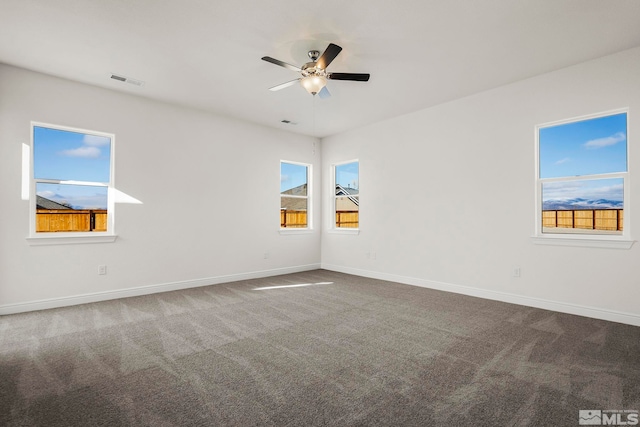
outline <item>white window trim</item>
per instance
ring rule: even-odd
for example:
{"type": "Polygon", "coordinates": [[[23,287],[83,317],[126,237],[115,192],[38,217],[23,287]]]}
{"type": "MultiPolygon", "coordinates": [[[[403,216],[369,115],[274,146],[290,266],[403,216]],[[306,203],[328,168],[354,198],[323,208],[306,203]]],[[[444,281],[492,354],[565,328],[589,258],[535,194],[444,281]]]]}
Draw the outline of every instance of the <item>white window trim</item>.
{"type": "Polygon", "coordinates": [[[630,189],[631,176],[630,167],[629,120],[629,108],[625,108],[596,113],[542,124],[535,126],[535,224],[534,233],[531,239],[534,244],[547,245],[626,249],[631,248],[634,242],[631,237],[631,231],[630,220],[631,216],[630,189]],[[540,143],[539,139],[540,129],[563,124],[603,117],[622,113],[626,113],[627,117],[627,171],[623,172],[604,174],[579,176],[579,180],[617,178],[623,178],[624,188],[624,204],[623,233],[619,235],[573,234],[560,234],[542,233],[542,183],[551,182],[575,180],[575,177],[548,178],[543,179],[539,177],[540,171],[540,162],[539,153],[540,143]]]}
{"type": "MultiPolygon", "coordinates": [[[[333,223],[333,228],[328,229],[326,233],[333,234],[356,235],[359,235],[361,229],[357,228],[337,228],[335,227],[335,223],[333,223]]],[[[333,211],[334,216],[335,215],[335,211],[333,211]]]]}
{"type": "MultiPolygon", "coordinates": [[[[307,226],[304,228],[285,228],[279,227],[279,233],[282,235],[309,234],[313,232],[313,213],[312,206],[313,208],[312,199],[312,165],[307,163],[285,160],[280,160],[280,167],[279,174],[282,175],[282,163],[292,164],[307,167],[307,196],[287,196],[285,197],[300,198],[307,198],[307,226]]],[[[282,194],[280,194],[280,207],[281,205],[282,194]]]]}
{"type": "Polygon", "coordinates": [[[26,240],[30,246],[73,244],[102,243],[114,242],[117,237],[115,233],[115,212],[114,167],[115,135],[110,133],[77,128],[40,122],[31,121],[30,126],[29,187],[29,234],[26,240]],[[42,127],[85,134],[107,137],[111,139],[110,152],[110,183],[85,183],[76,181],[34,179],[34,127],[42,127]],[[45,233],[36,233],[36,182],[49,182],[63,184],[88,184],[94,186],[104,186],[108,188],[107,227],[107,232],[67,232],[45,233]]]}
{"type": "Polygon", "coordinates": [[[278,232],[282,235],[292,235],[307,234],[311,234],[315,231],[314,230],[309,228],[280,228],[278,232]]]}
{"type": "MultiPolygon", "coordinates": [[[[330,193],[331,200],[329,204],[331,211],[329,216],[329,223],[327,228],[327,232],[333,234],[356,235],[360,234],[360,214],[358,214],[358,228],[342,228],[336,227],[336,205],[337,197],[335,193],[336,181],[336,167],[347,164],[358,162],[358,184],[361,178],[360,162],[358,158],[346,161],[339,162],[331,164],[331,184],[330,193]]],[[[361,195],[358,191],[358,199],[361,203],[361,195]]]]}

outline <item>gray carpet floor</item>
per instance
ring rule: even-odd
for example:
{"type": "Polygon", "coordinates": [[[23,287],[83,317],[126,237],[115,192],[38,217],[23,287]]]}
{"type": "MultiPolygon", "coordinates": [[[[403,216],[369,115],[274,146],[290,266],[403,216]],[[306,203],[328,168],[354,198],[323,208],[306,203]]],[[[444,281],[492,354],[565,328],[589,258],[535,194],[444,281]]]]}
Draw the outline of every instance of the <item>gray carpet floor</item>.
{"type": "Polygon", "coordinates": [[[579,410],[640,410],[640,328],[620,324],[327,271],[316,271],[0,317],[0,426],[499,426],[577,426],[579,410]]]}

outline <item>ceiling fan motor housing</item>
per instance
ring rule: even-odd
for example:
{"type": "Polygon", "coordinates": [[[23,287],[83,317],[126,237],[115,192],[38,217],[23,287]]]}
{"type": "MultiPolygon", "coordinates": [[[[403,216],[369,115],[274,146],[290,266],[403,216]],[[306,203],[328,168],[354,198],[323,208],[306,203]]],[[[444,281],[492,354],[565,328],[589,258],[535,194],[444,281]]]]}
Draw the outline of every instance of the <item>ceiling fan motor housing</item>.
{"type": "Polygon", "coordinates": [[[321,76],[326,77],[327,75],[326,71],[324,69],[317,67],[317,63],[315,62],[309,62],[305,64],[301,67],[301,72],[304,77],[318,75],[316,76],[321,76]]]}

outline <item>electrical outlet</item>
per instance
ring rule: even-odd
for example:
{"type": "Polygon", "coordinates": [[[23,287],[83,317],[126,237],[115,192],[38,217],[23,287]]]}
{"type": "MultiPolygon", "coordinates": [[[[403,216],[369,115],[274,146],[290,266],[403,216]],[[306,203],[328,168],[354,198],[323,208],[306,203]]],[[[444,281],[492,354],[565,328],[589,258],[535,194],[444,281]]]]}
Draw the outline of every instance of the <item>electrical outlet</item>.
{"type": "Polygon", "coordinates": [[[264,259],[269,259],[270,255],[269,252],[265,252],[263,256],[264,259]]]}
{"type": "Polygon", "coordinates": [[[514,267],[512,271],[512,277],[521,277],[521,268],[519,267],[514,267]]]}
{"type": "Polygon", "coordinates": [[[99,265],[98,268],[98,275],[106,275],[107,273],[107,266],[105,265],[99,265]]]}

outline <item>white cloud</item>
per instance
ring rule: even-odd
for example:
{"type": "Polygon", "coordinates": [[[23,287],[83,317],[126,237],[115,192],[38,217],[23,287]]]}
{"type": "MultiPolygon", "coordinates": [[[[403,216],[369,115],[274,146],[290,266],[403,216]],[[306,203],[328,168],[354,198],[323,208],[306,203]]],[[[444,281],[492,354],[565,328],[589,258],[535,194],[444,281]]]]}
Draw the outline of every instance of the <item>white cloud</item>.
{"type": "Polygon", "coordinates": [[[103,146],[111,144],[110,143],[110,138],[94,135],[85,134],[83,139],[83,143],[88,146],[95,147],[103,146]]]}
{"type": "Polygon", "coordinates": [[[48,190],[39,192],[38,191],[37,195],[61,204],[66,204],[77,209],[107,209],[107,196],[104,194],[96,194],[94,195],[90,194],[82,195],[84,194],[75,195],[71,194],[61,195],[48,190]]]}
{"type": "Polygon", "coordinates": [[[624,189],[622,183],[612,182],[610,181],[620,181],[617,179],[612,180],[579,181],[557,182],[547,183],[543,185],[543,200],[564,200],[577,198],[594,199],[598,199],[623,200],[623,195],[624,189]]]}
{"type": "Polygon", "coordinates": [[[41,191],[37,192],[37,195],[45,198],[49,198],[49,199],[57,195],[56,194],[56,193],[52,191],[47,190],[45,191],[41,191]]]}
{"type": "Polygon", "coordinates": [[[62,155],[70,157],[96,158],[100,156],[101,150],[94,146],[83,146],[75,149],[63,150],[61,153],[62,155]]]}
{"type": "Polygon", "coordinates": [[[83,146],[73,149],[64,150],[59,153],[64,156],[72,157],[93,158],[97,158],[101,156],[101,151],[100,147],[110,144],[110,138],[94,135],[85,134],[83,138],[83,146]]]}
{"type": "Polygon", "coordinates": [[[566,163],[572,160],[569,158],[564,158],[555,162],[555,165],[558,165],[566,163]]]}
{"type": "Polygon", "coordinates": [[[622,142],[626,140],[626,136],[624,132],[619,132],[615,134],[607,137],[590,140],[583,144],[584,147],[588,149],[596,149],[605,147],[616,144],[622,142]]]}
{"type": "Polygon", "coordinates": [[[621,199],[623,198],[624,188],[623,184],[615,184],[617,185],[604,186],[595,188],[592,193],[597,195],[601,198],[612,198],[621,199]]]}
{"type": "Polygon", "coordinates": [[[281,183],[284,182],[290,181],[291,179],[292,178],[288,175],[281,175],[281,183]]]}
{"type": "Polygon", "coordinates": [[[89,195],[85,196],[78,196],[72,197],[68,199],[70,204],[76,208],[85,209],[107,209],[107,199],[106,195],[96,195],[94,196],[89,195]]]}

